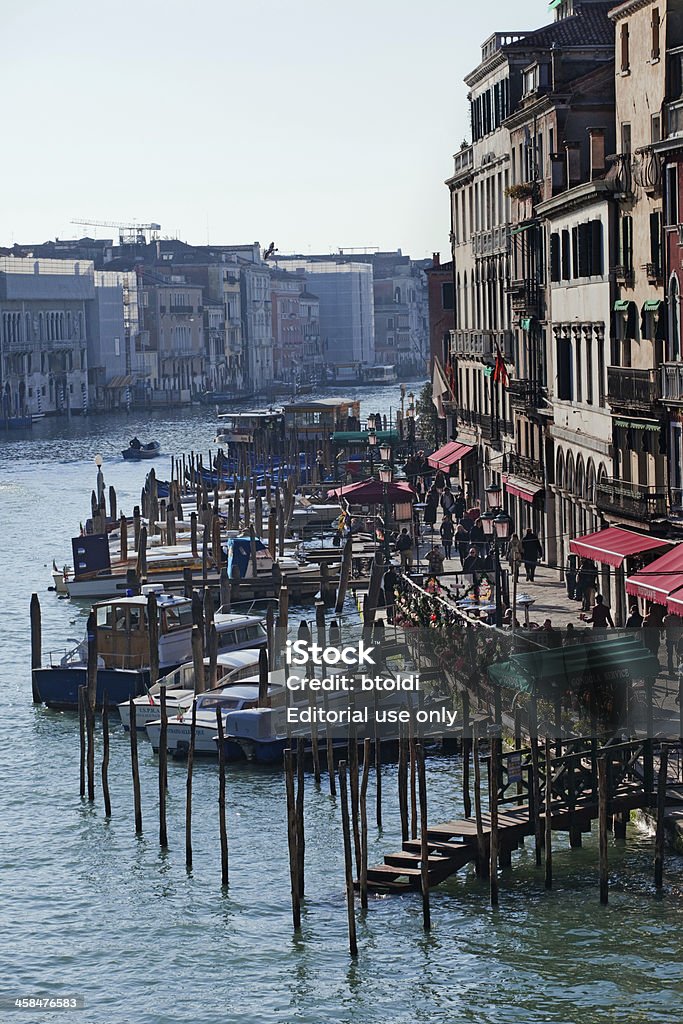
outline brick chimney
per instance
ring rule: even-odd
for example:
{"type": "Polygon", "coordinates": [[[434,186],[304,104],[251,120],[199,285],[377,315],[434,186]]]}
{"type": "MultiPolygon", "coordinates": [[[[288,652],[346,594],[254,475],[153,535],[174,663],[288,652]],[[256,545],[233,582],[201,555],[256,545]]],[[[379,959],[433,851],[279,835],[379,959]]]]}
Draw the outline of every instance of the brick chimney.
{"type": "Polygon", "coordinates": [[[440,252],[434,252],[432,258],[433,264],[433,268],[435,269],[440,267],[440,252]]]}

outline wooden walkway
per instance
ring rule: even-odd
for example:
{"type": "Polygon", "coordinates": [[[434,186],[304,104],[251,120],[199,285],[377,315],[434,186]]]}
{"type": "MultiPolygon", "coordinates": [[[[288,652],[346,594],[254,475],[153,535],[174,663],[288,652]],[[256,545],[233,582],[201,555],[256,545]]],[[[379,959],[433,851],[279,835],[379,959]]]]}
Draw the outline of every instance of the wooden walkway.
{"type": "MultiPolygon", "coordinates": [[[[651,807],[657,801],[652,789],[652,750],[645,741],[634,741],[597,750],[593,742],[591,751],[577,749],[577,741],[571,741],[566,752],[550,761],[553,798],[551,804],[551,829],[555,831],[590,833],[592,821],[598,818],[599,810],[595,760],[597,756],[610,755],[609,815],[613,816],[639,808],[651,807]],[[568,765],[571,770],[571,797],[567,793],[566,778],[568,765]],[[582,792],[584,782],[589,787],[589,792],[582,792]],[[650,785],[645,784],[649,774],[650,785]]],[[[440,884],[470,862],[477,862],[480,850],[488,865],[491,819],[489,812],[482,812],[480,841],[475,817],[458,819],[428,827],[428,878],[430,887],[440,884]]],[[[506,795],[510,785],[503,776],[499,790],[498,825],[499,867],[510,867],[512,852],[519,847],[527,836],[544,835],[546,824],[544,809],[545,765],[540,765],[543,775],[539,815],[534,815],[533,802],[514,802],[506,795]]],[[[421,838],[404,840],[400,851],[386,855],[382,865],[367,868],[368,890],[378,892],[401,892],[421,889],[421,838]]],[[[666,795],[666,805],[683,807],[683,782],[669,768],[666,795]]],[[[502,756],[502,775],[505,775],[509,753],[502,756]]],[[[530,773],[531,764],[522,764],[522,771],[530,773]]]]}

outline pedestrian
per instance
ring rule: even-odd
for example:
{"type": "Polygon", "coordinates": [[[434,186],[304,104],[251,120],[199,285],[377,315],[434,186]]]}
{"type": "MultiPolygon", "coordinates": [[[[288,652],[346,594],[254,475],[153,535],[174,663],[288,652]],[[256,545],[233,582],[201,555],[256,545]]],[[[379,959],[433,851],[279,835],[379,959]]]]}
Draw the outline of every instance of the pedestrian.
{"type": "Polygon", "coordinates": [[[524,551],[522,543],[517,534],[513,532],[507,545],[506,555],[515,583],[519,578],[519,569],[524,557],[524,551]]]}
{"type": "Polygon", "coordinates": [[[533,582],[538,561],[543,557],[543,550],[537,535],[532,528],[528,528],[522,540],[523,555],[523,559],[526,571],[526,581],[533,582]]]}
{"type": "Polygon", "coordinates": [[[456,520],[460,520],[464,514],[466,509],[466,502],[461,488],[459,488],[457,493],[454,496],[454,502],[453,515],[456,520]]]}
{"type": "Polygon", "coordinates": [[[471,546],[463,563],[463,572],[475,574],[477,570],[481,571],[483,568],[483,563],[476,546],[471,546]]]}
{"type": "Polygon", "coordinates": [[[394,613],[395,595],[394,591],[397,580],[397,576],[393,566],[390,565],[383,577],[383,586],[387,619],[389,623],[393,623],[394,619],[394,613]]]}
{"type": "Polygon", "coordinates": [[[544,622],[541,628],[545,635],[545,640],[548,648],[554,648],[562,646],[562,637],[559,631],[553,627],[551,619],[547,618],[544,622]]]}
{"type": "Polygon", "coordinates": [[[327,472],[324,460],[324,455],[322,450],[318,450],[316,460],[316,467],[317,483],[322,483],[324,480],[327,472]]]}
{"type": "Polygon", "coordinates": [[[469,536],[470,545],[475,545],[478,551],[482,554],[486,545],[486,538],[480,518],[477,518],[472,525],[469,536]]]}
{"type": "Polygon", "coordinates": [[[429,527],[432,532],[437,519],[438,495],[436,488],[433,485],[427,493],[424,514],[424,520],[425,526],[429,527]]]}
{"type": "Polygon", "coordinates": [[[637,605],[634,604],[630,606],[628,617],[625,624],[625,628],[634,628],[638,629],[642,627],[643,623],[643,617],[640,612],[637,605]]]}
{"type": "Polygon", "coordinates": [[[444,515],[440,528],[440,534],[443,544],[445,556],[446,560],[452,558],[452,546],[454,534],[454,527],[450,515],[444,515]]]}
{"type": "Polygon", "coordinates": [[[395,545],[395,549],[399,554],[402,569],[409,569],[412,565],[412,550],[413,546],[412,539],[405,526],[401,531],[395,545]]]}
{"type": "Polygon", "coordinates": [[[565,570],[565,576],[567,595],[570,600],[575,600],[576,588],[578,573],[577,556],[571,553],[567,558],[567,562],[565,570]]]}
{"type": "Polygon", "coordinates": [[[452,516],[454,512],[455,502],[452,491],[446,485],[440,499],[440,503],[443,513],[452,516]]]}
{"type": "Polygon", "coordinates": [[[564,646],[570,646],[576,643],[579,639],[577,632],[573,623],[567,623],[564,640],[564,646]]]}
{"type": "Polygon", "coordinates": [[[664,617],[663,622],[667,652],[667,668],[669,677],[673,678],[675,674],[674,667],[674,656],[677,650],[679,641],[683,633],[682,628],[683,624],[679,616],[669,613],[664,617]]]}
{"type": "Polygon", "coordinates": [[[436,472],[434,480],[434,485],[439,492],[443,491],[446,486],[446,478],[444,473],[440,468],[436,472]]]}
{"type": "Polygon", "coordinates": [[[595,599],[595,594],[597,590],[597,569],[592,559],[585,557],[581,559],[577,583],[577,599],[581,598],[582,604],[582,611],[589,611],[595,599]]]}
{"type": "Polygon", "coordinates": [[[653,603],[650,607],[643,620],[643,638],[645,645],[654,656],[658,658],[661,637],[660,632],[662,624],[663,609],[653,603]]]}
{"type": "Polygon", "coordinates": [[[427,559],[430,575],[440,575],[443,569],[444,555],[443,551],[439,545],[435,545],[427,555],[427,559]]]}
{"type": "Polygon", "coordinates": [[[461,521],[457,526],[454,537],[455,542],[461,562],[464,565],[469,549],[469,533],[461,521]]]}
{"type": "Polygon", "coordinates": [[[603,595],[597,594],[595,600],[595,604],[592,610],[591,617],[587,618],[582,612],[581,616],[582,620],[593,625],[593,629],[604,629],[608,625],[614,629],[614,623],[609,608],[604,604],[603,595]]]}

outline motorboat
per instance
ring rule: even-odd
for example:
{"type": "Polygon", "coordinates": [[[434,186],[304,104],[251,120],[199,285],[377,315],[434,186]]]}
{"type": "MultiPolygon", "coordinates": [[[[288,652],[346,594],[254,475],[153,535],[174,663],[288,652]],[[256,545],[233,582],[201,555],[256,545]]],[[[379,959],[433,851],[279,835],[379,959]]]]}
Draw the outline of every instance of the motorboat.
{"type": "MultiPolygon", "coordinates": [[[[155,721],[159,716],[161,687],[166,686],[166,703],[168,715],[178,715],[191,706],[195,695],[195,682],[194,663],[189,661],[167,674],[147,690],[145,694],[134,699],[136,710],[136,726],[138,730],[144,730],[148,722],[155,721]]],[[[253,674],[258,667],[260,650],[252,648],[219,654],[217,660],[217,677],[222,686],[253,674]]],[[[125,701],[118,705],[119,714],[125,731],[130,730],[130,701],[125,701]]],[[[208,676],[209,658],[204,658],[205,672],[208,676]]]]}
{"type": "MultiPolygon", "coordinates": [[[[158,659],[160,673],[168,673],[191,657],[192,603],[189,599],[164,593],[162,587],[151,584],[143,587],[141,596],[123,596],[96,603],[93,607],[98,655],[96,705],[101,706],[106,699],[112,706],[147,692],[150,683],[149,660],[150,641],[148,615],[148,597],[152,593],[156,594],[158,622],[158,659]]],[[[33,670],[33,681],[41,699],[48,707],[69,710],[77,710],[79,687],[87,685],[87,636],[72,649],[49,652],[47,664],[33,670]]]]}
{"type": "Polygon", "coordinates": [[[135,436],[129,443],[128,448],[122,450],[122,455],[125,460],[136,461],[147,459],[153,459],[161,453],[161,443],[155,440],[144,444],[135,436]]]}
{"type": "MultiPolygon", "coordinates": [[[[196,697],[195,755],[217,757],[217,709],[220,709],[224,724],[228,713],[257,707],[259,692],[258,677],[253,677],[205,692],[196,697]]],[[[186,755],[189,749],[192,715],[192,704],[179,714],[167,718],[167,751],[177,756],[186,755]]],[[[154,751],[158,752],[160,743],[161,719],[146,724],[146,732],[154,751]]],[[[245,752],[238,742],[225,743],[224,753],[227,761],[245,760],[245,752]]],[[[269,684],[268,693],[271,702],[278,703],[284,701],[284,684],[269,684]]]]}

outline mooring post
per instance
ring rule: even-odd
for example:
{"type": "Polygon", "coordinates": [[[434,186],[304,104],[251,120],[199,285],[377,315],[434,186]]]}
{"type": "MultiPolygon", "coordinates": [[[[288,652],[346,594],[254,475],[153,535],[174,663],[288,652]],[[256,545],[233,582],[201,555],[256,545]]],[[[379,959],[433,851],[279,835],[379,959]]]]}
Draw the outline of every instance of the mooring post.
{"type": "Polygon", "coordinates": [[[193,769],[194,751],[196,735],[196,700],[193,699],[189,748],[188,749],[186,792],[185,836],[186,844],[186,869],[191,871],[193,860],[192,837],[192,791],[193,769]]]}
{"type": "Polygon", "coordinates": [[[430,931],[431,925],[429,883],[429,852],[427,793],[424,748],[421,743],[416,745],[416,755],[419,791],[421,850],[421,871],[420,875],[423,909],[423,926],[425,931],[430,931]]]}
{"type": "Polygon", "coordinates": [[[600,902],[605,906],[608,902],[608,807],[607,762],[605,757],[599,757],[597,762],[598,776],[599,818],[599,868],[600,902]]]}
{"type": "Polygon", "coordinates": [[[495,724],[493,734],[490,738],[490,782],[489,797],[490,819],[489,867],[490,889],[490,905],[494,907],[498,906],[499,895],[498,884],[498,860],[499,840],[498,817],[498,782],[500,771],[500,764],[501,742],[499,734],[499,725],[495,724]]]}
{"type": "Polygon", "coordinates": [[[166,688],[163,684],[160,688],[160,733],[158,758],[159,816],[159,840],[162,849],[168,846],[166,814],[167,767],[168,751],[168,744],[167,735],[168,727],[166,697],[166,688]]]}
{"type": "Polygon", "coordinates": [[[663,743],[660,748],[660,758],[657,791],[657,810],[655,844],[654,879],[656,888],[661,889],[663,885],[664,855],[665,849],[665,818],[668,760],[668,747],[663,743]]]}
{"type": "Polygon", "coordinates": [[[221,708],[217,706],[216,711],[219,753],[219,820],[221,855],[221,870],[222,886],[227,887],[229,883],[228,844],[226,813],[226,782],[224,729],[221,708]]]}
{"type": "Polygon", "coordinates": [[[416,746],[414,734],[413,715],[411,714],[408,725],[408,742],[409,758],[410,780],[410,836],[412,840],[416,840],[418,835],[417,820],[417,783],[416,746]]]}
{"type": "Polygon", "coordinates": [[[364,740],[363,757],[363,768],[360,792],[361,853],[361,866],[359,876],[359,883],[361,907],[367,910],[368,902],[367,872],[368,868],[368,831],[367,808],[367,793],[369,778],[371,747],[371,740],[367,736],[364,740]]]}
{"type": "Polygon", "coordinates": [[[474,796],[477,839],[477,856],[476,867],[477,875],[484,880],[487,876],[488,870],[486,851],[486,847],[483,830],[481,791],[481,772],[479,748],[479,739],[475,730],[473,742],[474,788],[474,796]]]}
{"type": "Polygon", "coordinates": [[[297,780],[296,803],[297,853],[297,868],[299,891],[300,897],[303,898],[305,891],[305,837],[304,814],[304,766],[305,746],[303,737],[298,737],[297,742],[297,780]]]}
{"type": "Polygon", "coordinates": [[[351,956],[356,957],[358,953],[355,916],[351,836],[349,816],[349,806],[347,788],[347,766],[345,761],[339,763],[339,783],[343,838],[345,869],[345,875],[349,940],[349,947],[351,956]]]}
{"type": "Polygon", "coordinates": [[[358,744],[356,729],[353,725],[349,732],[348,751],[349,787],[350,793],[351,817],[356,867],[356,873],[360,875],[361,855],[361,850],[359,816],[359,777],[358,744]]]}
{"type": "Polygon", "coordinates": [[[543,835],[541,817],[540,759],[539,754],[538,726],[536,701],[533,697],[531,706],[530,727],[531,769],[532,774],[530,787],[532,799],[529,803],[534,825],[535,857],[536,866],[540,868],[542,861],[543,835]]]}
{"type": "Polygon", "coordinates": [[[32,702],[39,705],[42,701],[35,677],[35,670],[41,668],[42,652],[42,643],[41,610],[40,601],[36,592],[31,595],[30,608],[31,652],[32,686],[32,702]]]}
{"type": "Polygon", "coordinates": [[[134,699],[131,695],[129,702],[130,726],[130,741],[131,761],[133,784],[135,824],[135,830],[138,835],[142,833],[142,817],[140,784],[138,758],[137,735],[136,707],[134,699]]]}
{"type": "Polygon", "coordinates": [[[407,842],[409,838],[408,803],[408,796],[407,792],[408,782],[407,746],[404,728],[401,725],[399,733],[398,770],[397,774],[399,809],[401,824],[402,842],[407,842]]]}
{"type": "Polygon", "coordinates": [[[290,874],[291,899],[292,903],[293,926],[296,932],[301,929],[301,918],[298,871],[297,839],[293,757],[292,750],[288,748],[284,752],[284,762],[287,809],[287,828],[290,874]]]}
{"type": "Polygon", "coordinates": [[[472,750],[472,726],[470,716],[470,696],[468,691],[463,691],[462,698],[463,727],[462,732],[462,764],[463,786],[463,805],[465,818],[469,819],[472,815],[472,808],[470,790],[470,762],[472,750]]]}
{"type": "Polygon", "coordinates": [[[97,648],[96,616],[92,610],[88,616],[86,629],[87,641],[87,675],[86,708],[87,754],[88,800],[93,803],[95,796],[95,763],[94,740],[94,723],[96,700],[97,676],[97,661],[98,657],[97,648]]]}
{"type": "Polygon", "coordinates": [[[110,756],[110,742],[108,712],[108,697],[106,692],[103,699],[102,718],[103,750],[103,756],[101,770],[102,786],[105,814],[107,818],[111,818],[111,806],[110,793],[108,779],[108,771],[110,756]]]}
{"type": "Polygon", "coordinates": [[[81,798],[85,798],[86,786],[86,729],[85,720],[86,692],[86,686],[82,685],[78,689],[79,736],[80,742],[80,778],[79,793],[81,798]]]}
{"type": "Polygon", "coordinates": [[[546,775],[545,796],[545,889],[552,889],[552,768],[551,763],[552,751],[550,738],[546,735],[545,742],[546,775]]]}

